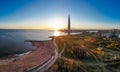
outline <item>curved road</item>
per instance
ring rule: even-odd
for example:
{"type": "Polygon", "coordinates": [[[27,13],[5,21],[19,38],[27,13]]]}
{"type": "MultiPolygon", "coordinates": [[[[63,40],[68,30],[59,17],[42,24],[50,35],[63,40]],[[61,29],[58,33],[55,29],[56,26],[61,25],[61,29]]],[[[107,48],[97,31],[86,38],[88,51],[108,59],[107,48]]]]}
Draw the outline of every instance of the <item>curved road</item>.
{"type": "Polygon", "coordinates": [[[55,42],[55,37],[53,41],[54,42],[52,42],[54,46],[55,50],[54,51],[55,54],[52,56],[47,60],[43,63],[37,66],[36,66],[33,68],[25,72],[44,72],[52,66],[57,59],[58,57],[58,48],[55,42]]]}

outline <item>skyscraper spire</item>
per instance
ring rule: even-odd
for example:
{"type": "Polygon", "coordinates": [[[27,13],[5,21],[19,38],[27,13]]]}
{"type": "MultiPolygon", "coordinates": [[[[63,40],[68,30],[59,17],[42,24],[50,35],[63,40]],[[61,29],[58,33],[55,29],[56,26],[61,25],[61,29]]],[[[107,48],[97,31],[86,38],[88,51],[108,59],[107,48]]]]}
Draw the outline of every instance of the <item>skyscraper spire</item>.
{"type": "Polygon", "coordinates": [[[68,15],[68,34],[69,36],[71,31],[70,24],[70,15],[68,15]]]}

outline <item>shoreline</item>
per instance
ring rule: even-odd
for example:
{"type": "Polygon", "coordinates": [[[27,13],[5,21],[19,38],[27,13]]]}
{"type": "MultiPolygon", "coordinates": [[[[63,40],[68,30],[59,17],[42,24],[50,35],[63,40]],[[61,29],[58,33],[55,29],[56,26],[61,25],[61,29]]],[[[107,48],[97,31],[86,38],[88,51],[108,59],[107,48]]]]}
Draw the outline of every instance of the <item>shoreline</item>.
{"type": "Polygon", "coordinates": [[[33,51],[29,51],[24,53],[18,54],[16,54],[14,55],[18,57],[26,55],[31,53],[33,51]]]}
{"type": "Polygon", "coordinates": [[[32,50],[29,51],[21,53],[16,54],[18,53],[14,54],[13,54],[2,56],[0,58],[0,60],[13,58],[23,56],[28,54],[32,52],[32,50]]]}
{"type": "Polygon", "coordinates": [[[38,65],[38,64],[42,64],[43,63],[51,57],[53,52],[51,52],[55,49],[49,45],[51,45],[51,40],[46,42],[43,41],[41,45],[41,42],[35,42],[31,44],[36,47],[34,50],[30,51],[25,53],[19,54],[15,57],[8,59],[0,59],[0,72],[8,71],[11,72],[17,72],[15,71],[21,72],[26,71],[38,65]]]}

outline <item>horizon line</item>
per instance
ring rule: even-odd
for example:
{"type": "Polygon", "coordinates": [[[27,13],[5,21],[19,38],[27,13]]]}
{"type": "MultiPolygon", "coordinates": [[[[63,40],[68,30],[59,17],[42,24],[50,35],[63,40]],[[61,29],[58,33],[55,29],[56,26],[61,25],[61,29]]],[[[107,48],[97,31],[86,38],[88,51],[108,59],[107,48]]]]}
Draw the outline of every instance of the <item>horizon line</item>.
{"type": "MultiPolygon", "coordinates": [[[[9,28],[11,29],[7,28],[0,28],[0,30],[56,30],[54,29],[21,29],[9,28]]],[[[103,28],[105,29],[70,29],[73,30],[111,30],[116,29],[120,30],[120,29],[116,28],[111,28],[109,29],[105,28],[107,29],[103,28]]],[[[66,29],[57,29],[60,30],[68,30],[66,29]]]]}

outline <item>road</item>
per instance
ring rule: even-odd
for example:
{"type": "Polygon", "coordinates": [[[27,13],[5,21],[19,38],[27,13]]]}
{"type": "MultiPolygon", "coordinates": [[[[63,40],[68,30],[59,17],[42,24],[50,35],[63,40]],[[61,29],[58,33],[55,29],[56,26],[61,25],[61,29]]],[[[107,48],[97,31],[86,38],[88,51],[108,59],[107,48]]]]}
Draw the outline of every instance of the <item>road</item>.
{"type": "Polygon", "coordinates": [[[52,56],[47,60],[43,63],[39,65],[34,67],[34,68],[27,71],[25,72],[44,72],[52,66],[57,59],[58,57],[58,48],[55,42],[55,40],[52,41],[52,42],[54,46],[55,51],[54,49],[54,55],[52,56]]]}
{"type": "MultiPolygon", "coordinates": [[[[64,51],[66,47],[66,45],[63,41],[64,45],[62,50],[58,55],[58,48],[55,41],[55,38],[54,38],[52,43],[53,43],[55,49],[54,52],[56,54],[53,55],[47,60],[43,63],[37,66],[36,66],[32,69],[26,72],[44,72],[52,66],[59,56],[59,58],[69,59],[65,57],[61,57],[61,56],[64,51]]],[[[85,65],[99,66],[104,70],[102,71],[104,71],[108,72],[109,71],[104,68],[105,65],[107,65],[99,61],[95,55],[91,52],[90,51],[89,49],[88,52],[92,54],[95,59],[96,59],[97,63],[93,64],[94,63],[89,63],[85,64],[87,63],[84,64],[80,61],[73,60],[75,61],[75,62],[80,64],[84,66],[85,65]]],[[[117,51],[113,51],[109,49],[105,49],[105,50],[110,51],[114,53],[119,53],[117,51]]],[[[82,69],[86,72],[87,72],[83,67],[82,69]]]]}

